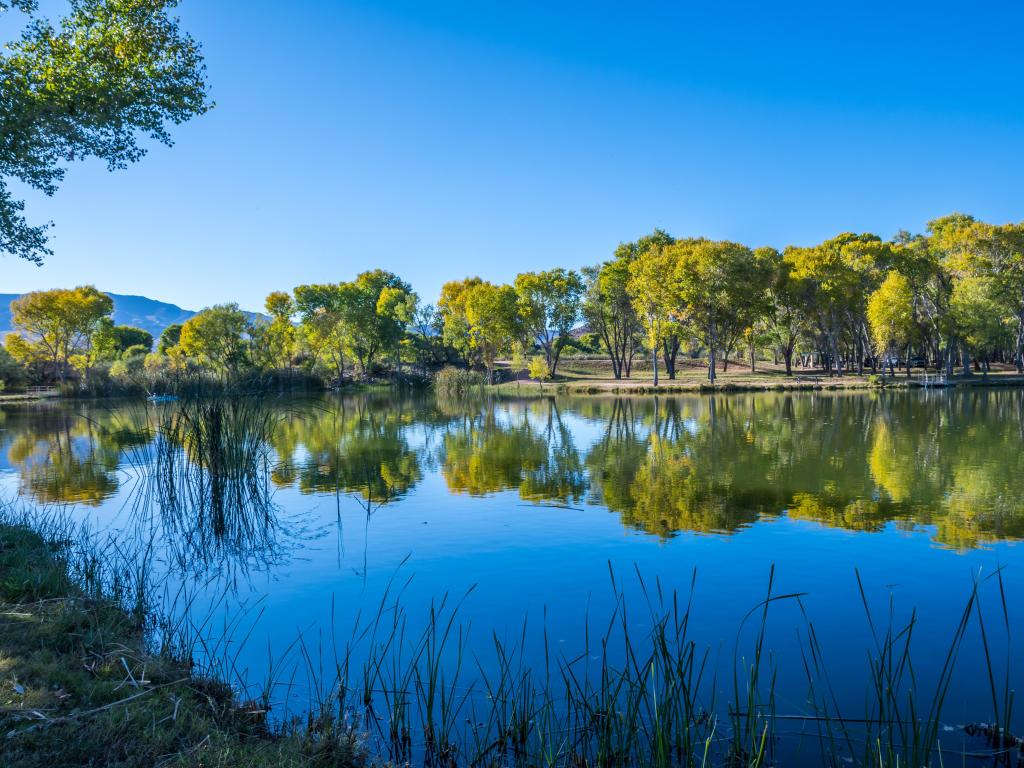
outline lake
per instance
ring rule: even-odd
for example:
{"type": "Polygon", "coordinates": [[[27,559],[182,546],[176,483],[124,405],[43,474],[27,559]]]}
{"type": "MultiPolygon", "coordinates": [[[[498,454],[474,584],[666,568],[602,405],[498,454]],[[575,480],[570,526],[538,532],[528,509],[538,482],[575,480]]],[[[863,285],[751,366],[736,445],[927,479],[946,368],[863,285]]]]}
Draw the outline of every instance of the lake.
{"type": "Polygon", "coordinates": [[[735,669],[747,670],[759,644],[776,676],[769,705],[785,721],[776,738],[790,745],[820,736],[820,722],[800,718],[822,710],[822,680],[827,677],[829,705],[856,719],[871,707],[869,663],[884,652],[886,627],[912,624],[912,666],[900,684],[929,702],[973,587],[981,585],[959,645],[941,721],[954,748],[965,742],[958,725],[993,721],[991,665],[999,687],[1019,688],[1022,678],[1020,596],[1024,594],[1024,391],[996,389],[957,391],[759,393],[685,397],[438,400],[431,395],[366,394],[263,401],[265,444],[248,446],[259,456],[257,476],[236,484],[190,486],[189,466],[208,471],[200,446],[186,438],[177,463],[163,463],[158,426],[178,405],[91,403],[6,406],[0,411],[0,481],[6,497],[64,510],[106,538],[151,543],[150,566],[161,578],[165,611],[180,612],[187,592],[189,613],[222,656],[226,647],[239,683],[258,687],[271,676],[274,702],[300,712],[349,646],[354,667],[366,661],[372,640],[352,630],[378,620],[382,604],[410,638],[455,611],[444,663],[463,659],[463,673],[448,672],[447,686],[465,694],[457,727],[478,727],[480,698],[494,697],[477,679],[495,664],[495,639],[515,650],[519,664],[539,671],[552,664],[551,654],[595,664],[627,657],[627,639],[616,632],[600,643],[613,619],[641,637],[678,601],[689,606],[686,636],[707,658],[701,683],[712,711],[735,699],[735,669]],[[216,515],[206,506],[212,493],[219,501],[216,515]]]}

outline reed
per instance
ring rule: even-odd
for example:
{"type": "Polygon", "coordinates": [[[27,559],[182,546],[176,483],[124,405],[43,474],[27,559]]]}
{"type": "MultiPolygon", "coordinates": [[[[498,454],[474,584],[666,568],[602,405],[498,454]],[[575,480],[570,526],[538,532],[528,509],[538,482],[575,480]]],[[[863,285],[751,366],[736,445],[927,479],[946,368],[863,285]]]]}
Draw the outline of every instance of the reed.
{"type": "Polygon", "coordinates": [[[183,401],[178,407],[161,411],[156,425],[155,460],[146,465],[150,488],[135,497],[145,502],[154,501],[160,510],[169,543],[174,541],[177,560],[182,570],[209,565],[212,561],[228,559],[241,563],[274,559],[278,527],[269,479],[274,457],[270,440],[282,413],[266,407],[258,398],[213,398],[183,401]]]}
{"type": "Polygon", "coordinates": [[[473,394],[482,394],[487,378],[480,372],[462,369],[449,366],[440,370],[434,377],[434,388],[438,396],[444,398],[457,398],[473,394]]]}

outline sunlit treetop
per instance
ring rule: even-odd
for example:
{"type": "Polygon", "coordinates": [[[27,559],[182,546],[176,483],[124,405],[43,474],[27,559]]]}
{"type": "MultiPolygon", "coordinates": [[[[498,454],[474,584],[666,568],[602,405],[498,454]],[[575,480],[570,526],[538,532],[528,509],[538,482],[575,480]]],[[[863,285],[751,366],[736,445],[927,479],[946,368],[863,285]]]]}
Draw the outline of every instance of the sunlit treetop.
{"type": "Polygon", "coordinates": [[[211,109],[201,49],[170,14],[178,0],[69,0],[67,14],[56,25],[38,15],[34,0],[0,0],[0,13],[19,11],[26,15],[22,33],[0,53],[0,251],[38,263],[51,252],[47,244],[47,224],[30,224],[23,215],[24,202],[13,197],[8,185],[13,179],[50,196],[56,191],[70,162],[91,157],[105,160],[110,170],[122,169],[145,155],[144,138],[171,145],[169,126],[186,121],[211,109]]]}

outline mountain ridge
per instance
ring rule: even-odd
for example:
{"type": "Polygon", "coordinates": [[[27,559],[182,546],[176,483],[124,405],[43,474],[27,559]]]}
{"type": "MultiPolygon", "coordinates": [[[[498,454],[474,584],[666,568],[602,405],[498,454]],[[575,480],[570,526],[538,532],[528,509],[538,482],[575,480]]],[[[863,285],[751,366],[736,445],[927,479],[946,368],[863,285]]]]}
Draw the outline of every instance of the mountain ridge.
{"type": "MultiPolygon", "coordinates": [[[[142,295],[105,292],[114,302],[113,318],[116,325],[128,325],[144,329],[153,335],[156,340],[166,327],[175,323],[183,323],[199,312],[185,309],[175,304],[154,299],[142,295]]],[[[14,330],[11,319],[10,303],[24,294],[0,293],[0,337],[14,330]]],[[[257,317],[259,313],[245,312],[246,316],[250,318],[257,317]]]]}

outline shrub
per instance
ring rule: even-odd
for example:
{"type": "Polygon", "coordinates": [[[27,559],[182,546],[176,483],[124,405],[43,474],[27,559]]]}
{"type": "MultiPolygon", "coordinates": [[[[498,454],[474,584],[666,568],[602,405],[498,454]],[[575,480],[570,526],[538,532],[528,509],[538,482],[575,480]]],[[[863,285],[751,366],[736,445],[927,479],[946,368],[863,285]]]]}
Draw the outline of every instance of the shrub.
{"type": "Polygon", "coordinates": [[[8,387],[15,387],[23,385],[27,377],[27,373],[24,367],[4,348],[0,346],[0,380],[8,387]]]}
{"type": "Polygon", "coordinates": [[[439,371],[435,376],[434,385],[438,394],[444,396],[461,396],[476,390],[482,389],[486,382],[486,378],[483,373],[448,366],[439,371]]]}
{"type": "Polygon", "coordinates": [[[542,382],[550,377],[550,372],[547,365],[546,359],[541,355],[535,355],[530,359],[529,366],[529,373],[530,377],[542,382]]]}

